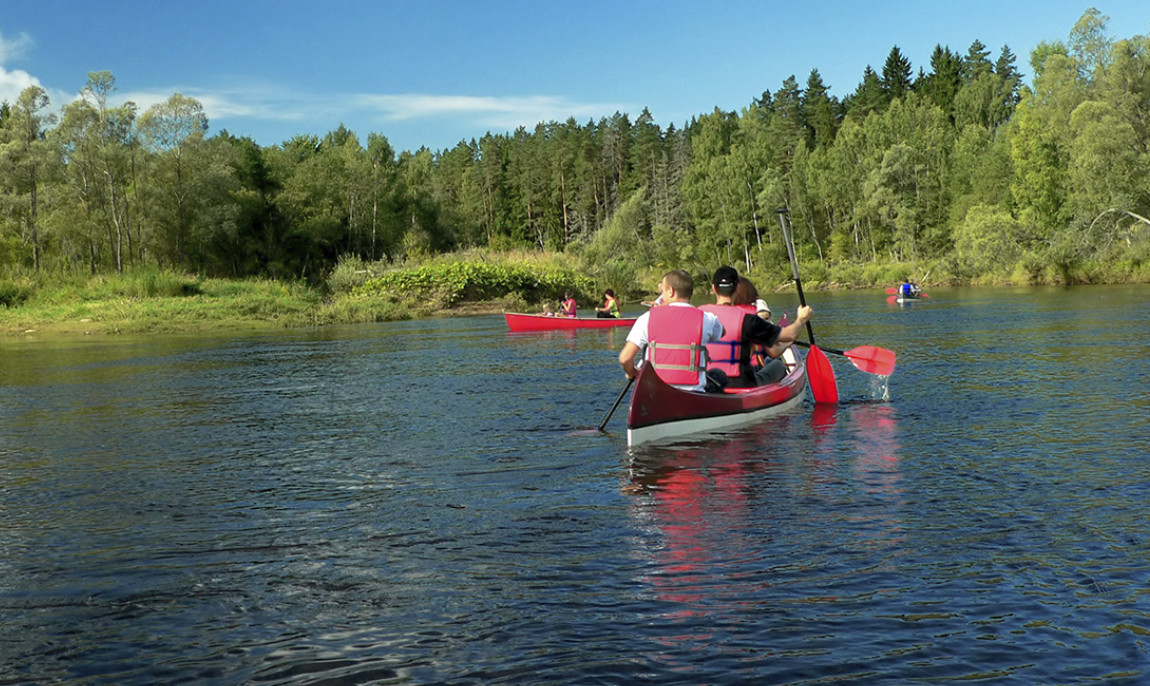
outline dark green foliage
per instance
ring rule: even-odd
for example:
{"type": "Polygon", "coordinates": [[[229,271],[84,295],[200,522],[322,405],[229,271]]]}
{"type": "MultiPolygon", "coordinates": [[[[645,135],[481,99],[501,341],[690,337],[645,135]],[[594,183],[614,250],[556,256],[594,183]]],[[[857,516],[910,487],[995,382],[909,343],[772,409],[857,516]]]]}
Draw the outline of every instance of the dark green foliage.
{"type": "Polygon", "coordinates": [[[569,290],[581,301],[590,301],[597,297],[592,280],[583,275],[566,271],[527,265],[451,261],[426,264],[418,267],[398,270],[367,280],[352,290],[352,295],[379,295],[392,294],[415,300],[434,301],[441,305],[449,306],[464,301],[494,300],[512,294],[519,294],[531,302],[559,299],[569,290]]]}
{"type": "Polygon", "coordinates": [[[882,85],[884,92],[888,99],[902,98],[910,89],[912,84],[912,66],[909,60],[901,52],[898,46],[894,46],[888,55],[882,71],[882,85]]]}
{"type": "Polygon", "coordinates": [[[0,304],[7,308],[12,308],[17,307],[28,300],[34,292],[34,287],[29,284],[6,279],[0,279],[0,304]]]}
{"type": "Polygon", "coordinates": [[[1143,255],[1150,198],[1146,182],[1150,146],[1144,103],[1150,102],[1150,40],[1143,35],[1117,42],[1105,34],[1106,18],[1089,9],[1065,42],[1042,43],[1030,57],[1035,79],[1024,85],[1007,46],[992,63],[988,48],[975,39],[964,55],[938,45],[919,74],[896,45],[878,73],[867,65],[854,92],[839,101],[814,68],[802,85],[792,74],[739,111],[717,109],[663,129],[648,109],[581,122],[572,118],[460,143],[448,151],[397,151],[377,132],[363,140],[341,124],[324,136],[300,135],[267,149],[225,132],[205,139],[202,107],[182,95],[141,113],[133,104],[107,107],[116,82],[109,72],[91,73],[81,99],[65,105],[57,123],[34,90],[0,113],[0,275],[42,270],[99,275],[148,268],[234,278],[255,276],[323,283],[345,257],[384,265],[427,262],[442,254],[470,249],[552,251],[585,262],[580,279],[492,272],[448,273],[437,287],[448,301],[517,293],[526,299],[553,298],[570,286],[594,300],[599,287],[628,288],[627,275],[679,267],[705,274],[721,263],[741,263],[745,271],[784,275],[786,260],[773,211],[782,205],[791,210],[799,251],[820,270],[875,273],[849,266],[889,262],[954,263],[957,236],[965,246],[1003,245],[991,233],[1009,231],[1014,247],[978,264],[996,274],[1033,273],[1036,259],[1059,278],[1077,278],[1095,262],[1126,264],[1124,251],[1143,255]]]}

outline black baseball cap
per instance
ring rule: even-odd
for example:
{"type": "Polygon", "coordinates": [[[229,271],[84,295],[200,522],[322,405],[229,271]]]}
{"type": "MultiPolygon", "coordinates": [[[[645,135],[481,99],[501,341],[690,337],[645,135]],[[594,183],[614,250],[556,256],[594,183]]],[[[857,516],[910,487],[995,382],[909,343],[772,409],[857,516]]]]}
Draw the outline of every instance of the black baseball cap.
{"type": "Polygon", "coordinates": [[[737,270],[729,266],[725,266],[718,269],[714,274],[712,282],[715,287],[720,289],[729,288],[733,288],[738,284],[739,276],[737,270]]]}

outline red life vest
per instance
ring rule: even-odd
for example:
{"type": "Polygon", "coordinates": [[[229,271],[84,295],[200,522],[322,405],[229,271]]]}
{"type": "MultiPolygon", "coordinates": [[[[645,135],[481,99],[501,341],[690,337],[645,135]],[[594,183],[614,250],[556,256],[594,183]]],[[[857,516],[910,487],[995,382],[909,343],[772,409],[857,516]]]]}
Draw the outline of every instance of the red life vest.
{"type": "Polygon", "coordinates": [[[704,313],[695,307],[681,306],[666,306],[651,309],[648,314],[648,359],[662,380],[672,385],[697,385],[701,383],[701,374],[706,368],[706,347],[702,345],[704,313]]]}
{"type": "Polygon", "coordinates": [[[567,317],[577,317],[577,303],[573,298],[564,301],[562,304],[562,314],[567,317]]]}
{"type": "Polygon", "coordinates": [[[717,342],[707,343],[709,360],[708,369],[721,369],[731,378],[742,374],[740,363],[743,351],[743,330],[744,317],[748,314],[755,315],[754,306],[708,304],[700,306],[701,310],[715,314],[719,319],[725,330],[724,337],[717,342]]]}

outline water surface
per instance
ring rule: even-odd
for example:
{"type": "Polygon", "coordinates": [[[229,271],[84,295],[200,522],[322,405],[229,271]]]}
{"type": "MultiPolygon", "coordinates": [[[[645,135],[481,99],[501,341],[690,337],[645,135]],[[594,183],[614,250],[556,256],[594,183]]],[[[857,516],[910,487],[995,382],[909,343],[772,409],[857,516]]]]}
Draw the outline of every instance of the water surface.
{"type": "MultiPolygon", "coordinates": [[[[896,373],[884,382],[832,355],[843,403],[834,409],[808,407],[740,431],[627,451],[623,405],[602,433],[594,431],[625,382],[615,361],[625,330],[510,335],[500,317],[486,316],[237,336],[0,340],[0,683],[150,684],[833,683],[1147,683],[1150,554],[1147,381],[1150,325],[1141,287],[931,290],[931,300],[898,308],[876,293],[810,293],[817,339],[832,348],[878,345],[898,352],[896,373]]],[[[775,295],[772,310],[795,309],[793,296],[775,295]]]]}

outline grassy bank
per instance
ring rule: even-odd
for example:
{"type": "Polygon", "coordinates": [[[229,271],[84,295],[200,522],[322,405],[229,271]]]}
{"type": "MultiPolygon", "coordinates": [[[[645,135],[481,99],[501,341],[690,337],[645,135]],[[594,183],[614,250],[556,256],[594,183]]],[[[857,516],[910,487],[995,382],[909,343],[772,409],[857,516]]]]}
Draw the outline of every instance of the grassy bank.
{"type": "Polygon", "coordinates": [[[597,299],[593,282],[562,256],[492,255],[469,253],[403,265],[371,264],[345,259],[321,286],[264,279],[236,280],[205,278],[153,269],[87,277],[62,277],[55,275],[0,277],[0,335],[78,335],[164,333],[289,328],[401,320],[442,315],[472,314],[534,308],[541,300],[558,300],[565,290],[573,290],[582,301],[597,299]]]}
{"type": "MultiPolygon", "coordinates": [[[[622,263],[586,264],[576,255],[557,253],[470,251],[399,265],[344,259],[321,286],[263,279],[237,280],[203,278],[155,269],[136,270],[124,274],[75,277],[53,275],[0,277],[0,335],[61,334],[128,334],[289,328],[399,320],[444,315],[536,310],[541,302],[556,303],[569,289],[584,308],[599,304],[603,289],[612,287],[625,303],[651,297],[657,279],[667,269],[661,265],[640,267],[622,263]]],[[[907,275],[925,287],[944,285],[1038,285],[1064,283],[1142,283],[1150,277],[1146,269],[1080,268],[1077,273],[1036,265],[1022,265],[996,276],[961,277],[953,265],[942,262],[927,264],[877,263],[826,268],[814,260],[803,266],[803,281],[807,289],[880,288],[898,283],[907,275]]],[[[793,289],[788,264],[755,266],[748,274],[765,294],[793,289]]],[[[699,267],[695,277],[706,283],[707,270],[699,267]]]]}
{"type": "Polygon", "coordinates": [[[21,290],[19,296],[0,310],[0,335],[43,334],[122,334],[282,328],[407,319],[420,315],[396,297],[382,294],[372,297],[349,297],[333,298],[318,289],[302,284],[260,280],[203,279],[165,272],[151,271],[64,281],[8,280],[6,292],[11,293],[13,283],[21,290]]]}

